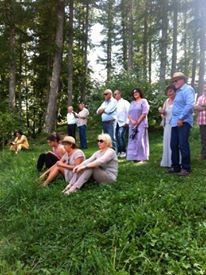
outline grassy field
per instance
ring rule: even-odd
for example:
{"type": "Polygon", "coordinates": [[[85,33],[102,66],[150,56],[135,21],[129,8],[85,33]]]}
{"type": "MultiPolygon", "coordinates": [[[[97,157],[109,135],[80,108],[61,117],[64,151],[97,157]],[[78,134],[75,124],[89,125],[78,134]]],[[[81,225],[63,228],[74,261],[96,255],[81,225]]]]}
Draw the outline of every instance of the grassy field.
{"type": "MultiPolygon", "coordinates": [[[[199,142],[198,129],[194,129],[191,137],[192,153],[192,173],[189,177],[183,178],[167,174],[164,169],[159,167],[162,146],[160,133],[150,133],[151,158],[147,164],[140,165],[124,161],[119,161],[119,175],[116,184],[100,186],[93,183],[88,183],[78,192],[66,197],[61,192],[65,185],[64,181],[60,179],[54,184],[47,188],[40,188],[38,181],[38,174],[35,169],[36,160],[40,152],[47,148],[43,140],[33,141],[30,151],[14,155],[6,150],[0,154],[0,274],[78,274],[116,275],[137,274],[206,274],[206,162],[199,161],[199,142]]],[[[91,155],[96,149],[95,145],[91,141],[89,150],[85,151],[87,156],[91,155]]],[[[96,136],[90,133],[91,140],[96,140],[96,136]]]]}

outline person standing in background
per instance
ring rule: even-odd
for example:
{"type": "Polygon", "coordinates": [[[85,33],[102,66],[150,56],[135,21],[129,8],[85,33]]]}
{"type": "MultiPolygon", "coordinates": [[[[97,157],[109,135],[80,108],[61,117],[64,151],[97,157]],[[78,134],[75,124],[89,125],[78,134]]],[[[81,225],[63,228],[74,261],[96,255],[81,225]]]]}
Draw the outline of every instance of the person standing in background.
{"type": "Polygon", "coordinates": [[[174,73],[172,78],[172,82],[176,89],[176,95],[173,104],[171,123],[172,130],[171,131],[171,149],[172,153],[171,157],[172,161],[172,167],[167,171],[170,173],[176,173],[180,176],[187,176],[191,171],[191,166],[190,151],[189,140],[190,130],[192,126],[193,122],[193,113],[195,98],[195,91],[191,86],[186,83],[187,77],[181,72],[174,73]],[[180,161],[180,153],[181,155],[181,164],[180,161]]]}
{"type": "Polygon", "coordinates": [[[163,135],[163,148],[162,159],[160,165],[162,167],[171,167],[171,150],[170,146],[171,134],[171,127],[170,123],[172,115],[172,111],[173,103],[175,96],[175,89],[174,85],[171,85],[166,88],[166,92],[168,97],[165,101],[162,108],[160,109],[159,110],[160,113],[162,117],[162,122],[164,130],[163,135]]]}
{"type": "Polygon", "coordinates": [[[202,160],[206,160],[206,83],[205,83],[203,88],[203,92],[201,96],[198,97],[197,102],[195,105],[195,109],[197,113],[197,123],[199,126],[200,133],[201,147],[201,154],[200,159],[202,160]]]}
{"type": "Polygon", "coordinates": [[[115,135],[116,127],[116,115],[117,103],[116,99],[113,98],[113,94],[111,90],[110,89],[106,89],[103,93],[104,99],[104,101],[97,110],[97,114],[101,116],[103,128],[103,132],[109,134],[112,140],[112,146],[115,151],[116,149],[116,139],[115,135]]]}
{"type": "Polygon", "coordinates": [[[68,112],[67,115],[67,132],[68,136],[71,136],[75,138],[76,134],[76,119],[74,113],[73,108],[72,106],[68,106],[67,111],[68,112]]]}
{"type": "Polygon", "coordinates": [[[128,127],[128,122],[129,124],[128,117],[128,113],[130,105],[130,103],[126,100],[122,98],[122,92],[118,89],[114,91],[114,97],[117,101],[117,117],[116,134],[117,148],[117,152],[119,157],[124,158],[126,157],[126,134],[128,127]]]}
{"type": "Polygon", "coordinates": [[[89,115],[89,111],[88,110],[85,106],[84,103],[79,103],[78,107],[80,111],[78,112],[80,113],[75,113],[75,117],[77,117],[77,126],[79,131],[80,145],[81,149],[87,149],[87,140],[86,133],[87,123],[87,119],[89,115]]]}

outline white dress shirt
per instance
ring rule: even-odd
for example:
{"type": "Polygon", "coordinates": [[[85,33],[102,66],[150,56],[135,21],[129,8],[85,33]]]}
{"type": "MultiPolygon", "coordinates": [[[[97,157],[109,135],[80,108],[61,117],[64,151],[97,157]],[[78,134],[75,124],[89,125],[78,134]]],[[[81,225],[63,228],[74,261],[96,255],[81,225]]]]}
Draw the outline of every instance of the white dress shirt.
{"type": "Polygon", "coordinates": [[[117,118],[117,122],[119,126],[120,127],[124,126],[124,125],[129,123],[128,118],[128,113],[130,105],[130,103],[126,100],[122,98],[118,100],[117,101],[117,112],[116,110],[117,118]]]}

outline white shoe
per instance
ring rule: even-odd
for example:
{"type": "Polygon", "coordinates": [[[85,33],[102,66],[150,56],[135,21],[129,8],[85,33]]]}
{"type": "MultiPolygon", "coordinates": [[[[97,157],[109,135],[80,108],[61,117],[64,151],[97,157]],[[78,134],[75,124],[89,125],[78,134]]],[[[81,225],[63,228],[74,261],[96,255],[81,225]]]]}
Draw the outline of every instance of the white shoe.
{"type": "Polygon", "coordinates": [[[66,195],[70,195],[70,194],[78,191],[78,189],[76,187],[72,186],[72,187],[63,193],[66,195]]]}
{"type": "Polygon", "coordinates": [[[121,152],[120,157],[121,158],[125,158],[126,157],[126,153],[125,152],[121,152]]]}
{"type": "Polygon", "coordinates": [[[68,184],[62,192],[64,193],[69,189],[71,188],[72,184],[68,184]]]}

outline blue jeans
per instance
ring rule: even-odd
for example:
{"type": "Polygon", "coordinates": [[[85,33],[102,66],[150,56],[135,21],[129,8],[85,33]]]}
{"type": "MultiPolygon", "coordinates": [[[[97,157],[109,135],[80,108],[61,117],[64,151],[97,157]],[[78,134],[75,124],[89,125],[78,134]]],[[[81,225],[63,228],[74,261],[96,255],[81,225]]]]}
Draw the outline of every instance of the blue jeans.
{"type": "Polygon", "coordinates": [[[172,154],[171,159],[172,157],[172,168],[173,166],[175,171],[179,171],[181,168],[188,171],[189,172],[191,171],[190,156],[189,136],[191,127],[189,123],[185,122],[182,127],[172,127],[171,134],[171,142],[170,142],[172,154]],[[180,160],[179,151],[181,154],[181,166],[180,164],[180,160]]]}
{"type": "Polygon", "coordinates": [[[122,126],[120,127],[117,122],[116,130],[116,134],[117,148],[118,153],[125,152],[126,152],[126,132],[127,128],[124,126],[122,126]]]}
{"type": "Polygon", "coordinates": [[[81,149],[85,149],[87,148],[87,144],[86,131],[86,125],[83,125],[78,127],[79,131],[80,145],[81,149]]]}
{"type": "Polygon", "coordinates": [[[114,120],[112,121],[108,121],[102,122],[103,126],[103,132],[109,134],[112,140],[112,146],[115,151],[116,149],[116,139],[115,135],[116,125],[116,121],[114,120]]]}

